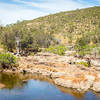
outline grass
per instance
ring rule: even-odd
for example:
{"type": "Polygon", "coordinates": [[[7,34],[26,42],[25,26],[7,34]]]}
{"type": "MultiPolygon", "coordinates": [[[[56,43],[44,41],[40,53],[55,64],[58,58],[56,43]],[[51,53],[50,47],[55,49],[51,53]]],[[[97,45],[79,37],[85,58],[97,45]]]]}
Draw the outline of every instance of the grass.
{"type": "Polygon", "coordinates": [[[66,46],[62,45],[59,45],[55,46],[50,46],[48,49],[47,47],[45,51],[49,52],[63,56],[65,55],[65,51],[67,50],[66,46]]]}

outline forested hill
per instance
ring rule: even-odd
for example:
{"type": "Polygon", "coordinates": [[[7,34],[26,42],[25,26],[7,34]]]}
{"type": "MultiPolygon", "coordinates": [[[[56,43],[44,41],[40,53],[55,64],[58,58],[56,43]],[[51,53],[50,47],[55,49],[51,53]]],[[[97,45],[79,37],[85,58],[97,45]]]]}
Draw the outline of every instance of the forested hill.
{"type": "Polygon", "coordinates": [[[57,44],[58,41],[62,41],[60,43],[68,45],[73,44],[78,44],[84,47],[84,45],[89,44],[96,44],[100,43],[100,7],[90,7],[92,8],[79,9],[72,11],[62,12],[55,14],[50,15],[38,18],[33,20],[20,22],[10,25],[5,26],[7,27],[0,27],[0,44],[4,45],[9,51],[13,51],[11,50],[16,49],[16,37],[18,37],[20,39],[21,43],[21,47],[22,49],[31,48],[45,47],[48,47],[53,44],[53,45],[57,44]],[[80,43],[82,44],[79,44],[80,43]]]}
{"type": "MultiPolygon", "coordinates": [[[[33,20],[20,22],[16,24],[16,26],[20,26],[22,23],[26,29],[26,25],[28,28],[34,29],[32,30],[37,30],[42,33],[50,34],[54,34],[57,39],[61,39],[64,43],[72,42],[76,41],[78,37],[81,37],[81,35],[86,34],[90,33],[88,32],[93,32],[99,28],[100,28],[100,6],[98,6],[96,7],[87,8],[83,9],[79,9],[72,11],[62,12],[55,14],[50,15],[38,18],[33,20]]],[[[15,25],[10,25],[13,26],[15,25]]]]}
{"type": "Polygon", "coordinates": [[[27,26],[32,28],[35,29],[39,30],[48,34],[50,33],[51,34],[55,34],[57,38],[59,38],[63,40],[63,42],[71,42],[72,39],[74,43],[78,36],[79,37],[83,34],[87,34],[89,32],[93,32],[99,27],[100,29],[100,7],[91,7],[93,8],[78,9],[73,11],[63,12],[47,16],[35,19],[35,20],[28,21],[26,22],[27,26]],[[67,36],[68,38],[65,37],[67,36]]]}

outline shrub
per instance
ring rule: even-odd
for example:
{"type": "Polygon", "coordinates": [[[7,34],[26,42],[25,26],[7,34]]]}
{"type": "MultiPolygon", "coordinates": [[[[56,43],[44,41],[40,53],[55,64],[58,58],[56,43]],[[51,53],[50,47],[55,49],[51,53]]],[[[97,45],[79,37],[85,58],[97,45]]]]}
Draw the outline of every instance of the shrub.
{"type": "Polygon", "coordinates": [[[84,61],[80,62],[77,62],[77,64],[86,66],[87,67],[88,67],[88,63],[86,62],[82,62],[84,61]]]}
{"type": "Polygon", "coordinates": [[[67,48],[65,47],[67,46],[62,45],[58,45],[56,46],[51,46],[48,48],[46,48],[47,53],[48,52],[51,52],[55,54],[61,55],[65,55],[65,52],[67,48]]]}
{"type": "Polygon", "coordinates": [[[1,66],[5,69],[5,68],[9,68],[13,67],[16,63],[16,57],[13,55],[9,53],[0,53],[0,62],[1,66]]]}
{"type": "Polygon", "coordinates": [[[85,35],[84,35],[76,41],[75,48],[78,54],[83,57],[84,56],[91,53],[91,51],[93,48],[93,47],[89,45],[90,41],[90,40],[89,36],[85,35]]]}

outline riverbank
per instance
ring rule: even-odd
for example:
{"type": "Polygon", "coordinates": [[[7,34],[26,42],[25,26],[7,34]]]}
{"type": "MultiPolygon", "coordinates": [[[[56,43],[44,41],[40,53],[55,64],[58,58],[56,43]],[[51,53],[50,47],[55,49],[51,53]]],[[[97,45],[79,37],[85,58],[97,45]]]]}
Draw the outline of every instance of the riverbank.
{"type": "Polygon", "coordinates": [[[34,99],[35,100],[34,98],[36,95],[38,99],[39,96],[40,100],[43,96],[45,97],[46,95],[46,99],[44,100],[64,100],[67,98],[70,98],[67,96],[69,96],[76,99],[83,100],[83,99],[85,100],[92,98],[94,99],[92,100],[99,100],[94,98],[100,97],[99,94],[96,93],[92,91],[83,92],[79,92],[74,89],[66,88],[56,85],[55,84],[53,80],[52,79],[52,78],[39,74],[29,74],[13,73],[0,73],[0,83],[4,84],[5,86],[4,88],[0,89],[0,99],[4,100],[8,99],[11,100],[11,96],[12,96],[14,100],[15,99],[17,94],[18,96],[18,100],[22,99],[22,97],[24,97],[24,95],[28,98],[24,98],[23,99],[28,100],[28,99],[32,100],[34,99]],[[89,95],[87,99],[84,99],[85,98],[87,94],[92,94],[93,96],[93,97],[89,95]],[[54,97],[51,99],[49,99],[49,97],[54,97]],[[12,92],[12,91],[16,91],[17,92],[12,92]],[[42,97],[41,95],[42,92],[42,97]],[[24,93],[23,91],[24,89],[24,93]],[[49,90],[49,94],[48,92],[49,90]],[[7,94],[8,92],[8,96],[7,94]],[[59,96],[60,94],[60,98],[59,96]],[[10,99],[9,97],[10,95],[10,99]],[[62,95],[62,99],[61,97],[62,95]],[[64,97],[65,99],[63,99],[64,97]],[[30,95],[27,95],[28,94],[30,95]],[[6,94],[6,97],[5,96],[6,94]],[[4,96],[4,99],[3,98],[4,96]]]}
{"type": "Polygon", "coordinates": [[[19,66],[16,68],[15,68],[8,70],[2,70],[5,72],[23,73],[32,73],[32,74],[36,73],[41,74],[45,76],[51,77],[52,78],[54,83],[57,85],[64,87],[75,89],[78,91],[82,92],[89,91],[87,90],[91,89],[96,92],[100,92],[100,72],[99,67],[97,67],[93,66],[88,68],[83,65],[78,65],[74,63],[70,64],[70,62],[82,60],[77,58],[76,58],[72,56],[60,56],[55,54],[47,53],[39,53],[33,56],[24,57],[20,57],[20,59],[18,63],[19,66]]]}

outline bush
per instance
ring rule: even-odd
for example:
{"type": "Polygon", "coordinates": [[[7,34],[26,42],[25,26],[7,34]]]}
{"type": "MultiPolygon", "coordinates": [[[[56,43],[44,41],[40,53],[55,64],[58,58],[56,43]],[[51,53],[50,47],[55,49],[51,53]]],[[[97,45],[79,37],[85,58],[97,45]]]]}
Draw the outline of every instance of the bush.
{"type": "Polygon", "coordinates": [[[5,68],[9,68],[13,67],[16,63],[16,57],[13,55],[9,53],[0,53],[0,62],[1,66],[5,69],[5,68]]]}
{"type": "Polygon", "coordinates": [[[62,55],[64,56],[65,54],[66,48],[67,50],[66,46],[62,45],[57,46],[59,45],[55,46],[51,46],[48,48],[46,48],[47,53],[48,52],[51,52],[55,54],[62,55]]]}
{"type": "Polygon", "coordinates": [[[86,35],[85,37],[84,35],[76,41],[75,48],[78,54],[83,57],[84,55],[85,57],[85,55],[90,53],[92,48],[91,47],[89,44],[90,42],[90,38],[86,35]]]}
{"type": "Polygon", "coordinates": [[[88,67],[88,63],[86,62],[77,62],[77,64],[83,65],[87,67],[88,67]]]}

